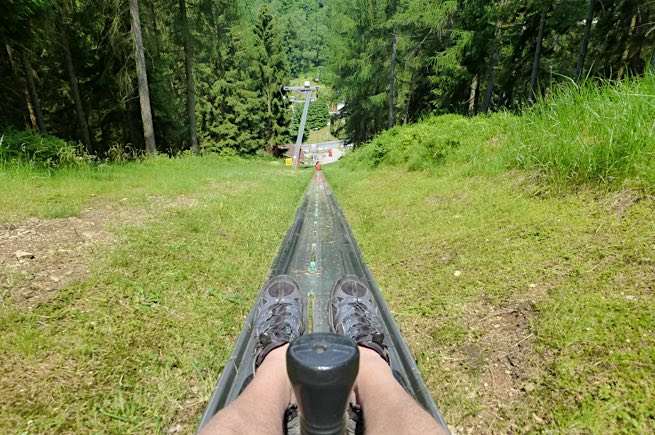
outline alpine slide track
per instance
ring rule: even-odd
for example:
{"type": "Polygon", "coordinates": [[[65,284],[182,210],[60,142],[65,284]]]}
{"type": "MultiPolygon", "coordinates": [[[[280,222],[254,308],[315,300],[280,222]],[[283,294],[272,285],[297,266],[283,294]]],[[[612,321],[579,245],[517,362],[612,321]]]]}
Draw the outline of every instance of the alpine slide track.
{"type": "MultiPolygon", "coordinates": [[[[331,290],[337,280],[348,275],[356,277],[371,290],[385,329],[384,336],[389,351],[390,363],[396,377],[417,402],[433,416],[448,433],[447,427],[427,389],[414,360],[385,302],[381,292],[364,261],[360,250],[341,209],[322,172],[317,170],[302,199],[293,223],[286,235],[269,271],[269,278],[281,275],[290,275],[297,281],[309,304],[309,323],[307,328],[311,335],[330,332],[328,318],[331,290]]],[[[198,427],[202,428],[214,415],[237,397],[253,372],[253,362],[255,354],[255,341],[253,337],[253,323],[255,315],[256,302],[250,311],[230,357],[226,363],[198,427]]],[[[355,425],[351,423],[348,432],[353,432],[355,425]]],[[[263,286],[257,298],[262,297],[263,286]]]]}

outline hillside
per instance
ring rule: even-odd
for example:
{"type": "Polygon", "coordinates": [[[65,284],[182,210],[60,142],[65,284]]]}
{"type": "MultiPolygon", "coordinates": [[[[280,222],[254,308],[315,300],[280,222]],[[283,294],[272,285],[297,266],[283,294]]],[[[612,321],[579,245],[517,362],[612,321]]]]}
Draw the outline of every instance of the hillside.
{"type": "Polygon", "coordinates": [[[653,197],[653,129],[655,93],[652,80],[605,88],[602,92],[565,90],[560,97],[521,116],[502,114],[471,118],[449,115],[390,130],[345,158],[336,166],[324,170],[344,209],[365,256],[405,336],[434,397],[452,428],[462,433],[509,432],[648,432],[652,427],[655,360],[655,303],[652,292],[655,279],[655,204],[653,197]]]}

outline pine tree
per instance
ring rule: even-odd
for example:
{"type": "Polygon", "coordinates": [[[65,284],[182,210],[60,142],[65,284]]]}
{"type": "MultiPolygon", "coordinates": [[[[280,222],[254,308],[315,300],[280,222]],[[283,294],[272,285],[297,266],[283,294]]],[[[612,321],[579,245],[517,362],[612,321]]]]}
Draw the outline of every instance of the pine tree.
{"type": "Polygon", "coordinates": [[[345,32],[343,45],[339,50],[333,49],[338,57],[334,60],[337,77],[335,87],[345,102],[343,113],[346,117],[344,128],[346,134],[354,143],[359,144],[368,140],[387,126],[388,106],[389,74],[387,67],[389,59],[389,39],[385,29],[386,15],[385,5],[359,0],[355,2],[344,1],[338,5],[343,11],[342,19],[351,25],[345,32]],[[357,34],[357,39],[351,36],[357,34]]]}
{"type": "Polygon", "coordinates": [[[221,47],[218,65],[211,63],[198,65],[199,80],[198,97],[196,108],[199,121],[199,133],[200,145],[203,150],[228,154],[251,154],[263,147],[264,143],[260,136],[262,109],[252,76],[254,72],[240,36],[235,32],[228,35],[227,43],[221,47]]]}
{"type": "Polygon", "coordinates": [[[82,139],[88,154],[93,154],[94,151],[91,140],[87,117],[81,95],[76,71],[72,57],[71,46],[68,35],[69,29],[68,19],[70,14],[68,10],[71,6],[67,2],[60,0],[58,4],[58,14],[61,20],[58,24],[58,28],[60,35],[62,49],[64,53],[64,57],[66,68],[71,90],[71,96],[74,102],[82,139]]]}
{"type": "Polygon", "coordinates": [[[285,144],[289,134],[290,112],[287,107],[283,88],[288,83],[289,73],[285,55],[282,49],[271,12],[268,6],[264,5],[260,11],[259,18],[254,31],[255,58],[257,66],[256,85],[262,108],[261,115],[262,127],[260,136],[263,140],[266,151],[273,155],[279,155],[281,146],[285,144]]]}
{"type": "Polygon", "coordinates": [[[193,52],[191,42],[191,33],[189,27],[189,22],[187,15],[186,0],[179,0],[180,20],[183,43],[186,81],[187,109],[187,114],[189,126],[189,138],[191,150],[197,155],[199,151],[197,135],[195,107],[195,88],[193,72],[193,52]]]}

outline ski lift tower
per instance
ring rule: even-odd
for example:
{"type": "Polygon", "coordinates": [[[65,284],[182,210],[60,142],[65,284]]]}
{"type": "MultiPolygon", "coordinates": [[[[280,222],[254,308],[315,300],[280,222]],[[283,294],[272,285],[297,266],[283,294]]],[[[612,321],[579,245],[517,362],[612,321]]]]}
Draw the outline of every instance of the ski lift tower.
{"type": "Polygon", "coordinates": [[[318,86],[311,86],[309,81],[305,81],[303,86],[285,86],[283,90],[290,91],[297,91],[305,93],[304,107],[299,128],[292,162],[294,167],[298,170],[299,164],[300,149],[302,144],[304,130],[311,100],[311,94],[313,90],[317,91],[321,88],[318,86]]]}

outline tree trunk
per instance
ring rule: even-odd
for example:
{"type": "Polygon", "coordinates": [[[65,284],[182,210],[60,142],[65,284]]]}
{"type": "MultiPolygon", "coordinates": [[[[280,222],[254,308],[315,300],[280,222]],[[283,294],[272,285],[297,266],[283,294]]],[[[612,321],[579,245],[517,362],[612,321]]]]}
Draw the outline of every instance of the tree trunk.
{"type": "Polygon", "coordinates": [[[139,95],[144,134],[145,145],[147,153],[156,153],[156,147],[148,86],[148,80],[144,52],[139,12],[138,0],[130,0],[129,3],[131,18],[132,29],[134,40],[136,67],[138,79],[139,95]]]}
{"type": "Polygon", "coordinates": [[[549,0],[542,10],[539,25],[534,58],[528,92],[528,100],[533,101],[536,96],[536,85],[539,67],[545,24],[547,13],[550,7],[551,1],[549,0]]]}
{"type": "MultiPolygon", "coordinates": [[[[489,73],[486,92],[485,97],[481,110],[483,113],[487,113],[491,103],[495,81],[495,67],[499,59],[498,36],[495,37],[496,41],[494,47],[493,53],[489,68],[489,73]]],[[[498,29],[496,30],[496,35],[498,35],[498,29]]]]}
{"type": "Polygon", "coordinates": [[[581,43],[575,74],[575,80],[578,84],[581,79],[588,48],[590,33],[594,16],[594,12],[595,0],[589,0],[588,8],[583,36],[581,43]]]}
{"type": "Polygon", "coordinates": [[[469,116],[474,116],[477,112],[477,97],[479,85],[479,79],[477,74],[474,76],[470,86],[470,95],[468,103],[468,112],[469,116]]]}
{"type": "Polygon", "coordinates": [[[71,54],[70,45],[65,26],[63,23],[60,23],[59,30],[64,51],[66,68],[71,88],[71,91],[75,106],[82,135],[82,139],[88,154],[93,154],[93,150],[91,140],[87,118],[84,110],[76,74],[71,54]]]}
{"type": "Polygon", "coordinates": [[[181,16],[184,47],[185,67],[187,84],[187,107],[189,126],[189,133],[191,149],[195,155],[199,153],[196,126],[195,101],[195,87],[192,66],[192,50],[190,38],[190,34],[187,17],[185,0],[179,0],[180,16],[181,16]]]}
{"type": "MultiPolygon", "coordinates": [[[[395,89],[395,72],[397,53],[397,26],[395,23],[392,28],[391,43],[391,55],[390,62],[389,85],[388,112],[387,126],[389,129],[393,127],[394,123],[394,111],[395,89]]],[[[395,17],[397,10],[398,0],[393,0],[391,14],[391,20],[395,17]]]]}
{"type": "Polygon", "coordinates": [[[394,24],[392,32],[392,48],[390,64],[389,89],[388,110],[388,129],[392,128],[394,124],[394,111],[395,89],[395,71],[397,52],[397,26],[394,24]]]}
{"type": "Polygon", "coordinates": [[[161,45],[161,39],[158,28],[157,23],[157,19],[156,6],[154,1],[149,2],[149,7],[150,19],[152,22],[152,37],[154,40],[154,53],[152,53],[152,57],[155,59],[155,63],[158,63],[160,59],[161,45]]]}
{"type": "Polygon", "coordinates": [[[618,72],[618,78],[621,79],[625,72],[630,52],[631,45],[633,34],[634,34],[637,22],[638,10],[636,10],[633,15],[631,20],[630,25],[629,31],[626,39],[625,48],[621,58],[620,66],[618,72]]]}
{"type": "Polygon", "coordinates": [[[45,126],[43,114],[34,77],[34,72],[31,65],[30,55],[24,47],[21,51],[22,59],[28,86],[30,99],[36,118],[36,123],[40,132],[46,135],[47,131],[45,126]]]}
{"type": "Polygon", "coordinates": [[[10,45],[6,42],[5,47],[7,54],[11,67],[13,73],[17,78],[22,88],[23,95],[22,95],[27,109],[28,117],[30,124],[29,126],[33,129],[37,129],[37,122],[35,113],[33,108],[27,83],[25,79],[25,75],[20,73],[20,69],[15,60],[14,56],[14,52],[10,45]]]}

